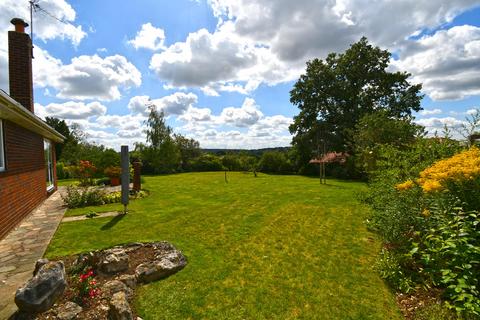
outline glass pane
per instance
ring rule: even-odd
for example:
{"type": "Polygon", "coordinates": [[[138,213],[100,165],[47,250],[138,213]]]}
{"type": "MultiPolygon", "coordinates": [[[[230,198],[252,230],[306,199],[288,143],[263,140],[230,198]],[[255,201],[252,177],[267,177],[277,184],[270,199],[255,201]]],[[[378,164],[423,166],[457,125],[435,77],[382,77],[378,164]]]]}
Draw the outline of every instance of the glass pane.
{"type": "Polygon", "coordinates": [[[46,176],[47,188],[49,188],[53,187],[53,170],[52,151],[51,144],[48,140],[44,140],[44,151],[46,170],[46,176]]]}

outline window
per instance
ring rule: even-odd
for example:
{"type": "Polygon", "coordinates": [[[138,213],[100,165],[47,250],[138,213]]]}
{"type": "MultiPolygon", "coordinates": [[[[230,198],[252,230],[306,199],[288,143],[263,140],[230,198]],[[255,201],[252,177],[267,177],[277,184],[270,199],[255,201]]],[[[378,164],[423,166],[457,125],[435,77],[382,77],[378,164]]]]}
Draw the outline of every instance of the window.
{"type": "Polygon", "coordinates": [[[44,140],[44,151],[46,170],[46,178],[47,190],[49,191],[53,189],[54,188],[53,169],[52,148],[51,142],[47,140],[44,140]]]}
{"type": "Polygon", "coordinates": [[[3,123],[1,119],[0,120],[0,172],[3,171],[5,171],[5,157],[4,146],[3,127],[3,123]]]}

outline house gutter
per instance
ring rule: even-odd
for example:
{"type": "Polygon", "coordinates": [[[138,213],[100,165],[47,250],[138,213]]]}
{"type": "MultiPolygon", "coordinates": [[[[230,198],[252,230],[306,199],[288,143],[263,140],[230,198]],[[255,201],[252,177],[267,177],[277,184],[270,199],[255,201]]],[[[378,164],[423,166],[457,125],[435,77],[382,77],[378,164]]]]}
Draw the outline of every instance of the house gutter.
{"type": "Polygon", "coordinates": [[[65,140],[64,136],[51,127],[12,98],[2,90],[0,90],[0,119],[8,120],[21,126],[28,130],[36,133],[57,143],[61,143],[65,140]]]}

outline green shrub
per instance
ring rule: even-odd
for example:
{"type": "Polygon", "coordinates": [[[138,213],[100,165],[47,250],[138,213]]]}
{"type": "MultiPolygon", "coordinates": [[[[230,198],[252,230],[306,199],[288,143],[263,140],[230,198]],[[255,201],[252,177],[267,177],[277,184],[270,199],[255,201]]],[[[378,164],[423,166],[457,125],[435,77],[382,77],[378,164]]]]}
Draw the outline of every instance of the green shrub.
{"type": "Polygon", "coordinates": [[[412,243],[410,253],[413,258],[420,263],[419,273],[424,277],[423,281],[444,288],[444,296],[448,299],[447,304],[460,313],[465,312],[480,316],[480,260],[480,213],[476,211],[466,211],[460,207],[442,209],[442,205],[437,206],[432,205],[429,210],[429,216],[425,218],[425,229],[417,232],[418,241],[412,243]]]}
{"type": "Polygon", "coordinates": [[[76,208],[80,207],[100,205],[104,204],[103,198],[105,194],[104,191],[97,188],[85,187],[67,186],[66,194],[61,196],[68,208],[76,208]]]}
{"type": "Polygon", "coordinates": [[[381,277],[387,281],[393,288],[404,293],[409,293],[415,289],[415,284],[410,277],[402,267],[400,263],[400,257],[393,252],[383,248],[375,265],[375,269],[379,272],[381,277]]]}

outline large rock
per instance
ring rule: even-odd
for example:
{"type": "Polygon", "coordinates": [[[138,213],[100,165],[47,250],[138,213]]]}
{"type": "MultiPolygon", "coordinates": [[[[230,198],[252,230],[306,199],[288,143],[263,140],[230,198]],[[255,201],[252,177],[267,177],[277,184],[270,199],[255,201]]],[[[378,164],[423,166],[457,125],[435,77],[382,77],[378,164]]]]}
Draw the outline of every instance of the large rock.
{"type": "Polygon", "coordinates": [[[111,274],[127,270],[129,266],[129,257],[125,250],[120,248],[112,248],[114,249],[105,250],[100,258],[98,266],[103,272],[111,274]]]}
{"type": "Polygon", "coordinates": [[[48,310],[63,293],[67,285],[65,278],[65,269],[62,261],[56,262],[49,262],[40,267],[36,275],[32,278],[22,287],[18,289],[15,295],[15,302],[21,312],[33,314],[48,310]]]}
{"type": "Polygon", "coordinates": [[[131,309],[124,292],[115,293],[110,301],[108,315],[108,319],[113,320],[133,320],[133,315],[131,309]]]}
{"type": "Polygon", "coordinates": [[[166,252],[162,252],[158,254],[153,262],[143,263],[137,266],[136,271],[136,275],[139,282],[147,283],[161,279],[169,276],[177,272],[185,267],[186,263],[186,259],[183,254],[179,251],[174,249],[173,251],[166,252]]]}
{"type": "Polygon", "coordinates": [[[115,293],[122,292],[126,293],[129,297],[133,292],[124,282],[117,280],[110,280],[104,284],[102,288],[102,292],[107,296],[113,296],[115,293]]]}
{"type": "Polygon", "coordinates": [[[125,274],[124,274],[120,276],[116,279],[122,282],[126,285],[131,289],[135,289],[137,285],[137,279],[135,275],[125,274]]]}
{"type": "Polygon", "coordinates": [[[57,319],[62,320],[68,320],[75,319],[78,314],[84,310],[80,306],[73,302],[69,301],[62,305],[57,308],[56,313],[57,319]]]}

